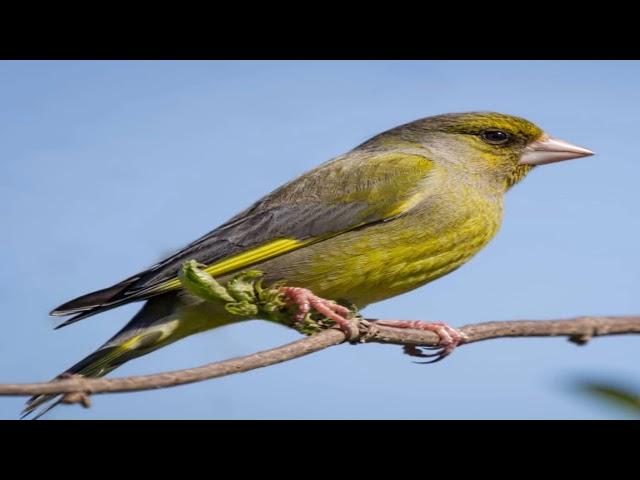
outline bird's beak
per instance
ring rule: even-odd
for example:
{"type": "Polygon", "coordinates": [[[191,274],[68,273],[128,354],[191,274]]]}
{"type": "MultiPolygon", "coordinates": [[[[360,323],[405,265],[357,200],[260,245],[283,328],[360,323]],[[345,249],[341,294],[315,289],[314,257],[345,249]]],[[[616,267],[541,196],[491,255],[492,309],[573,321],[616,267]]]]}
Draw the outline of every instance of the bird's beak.
{"type": "Polygon", "coordinates": [[[559,139],[551,137],[545,134],[545,135],[525,148],[524,154],[521,156],[520,163],[528,165],[541,165],[566,160],[578,158],[592,155],[595,153],[589,150],[559,139]]]}

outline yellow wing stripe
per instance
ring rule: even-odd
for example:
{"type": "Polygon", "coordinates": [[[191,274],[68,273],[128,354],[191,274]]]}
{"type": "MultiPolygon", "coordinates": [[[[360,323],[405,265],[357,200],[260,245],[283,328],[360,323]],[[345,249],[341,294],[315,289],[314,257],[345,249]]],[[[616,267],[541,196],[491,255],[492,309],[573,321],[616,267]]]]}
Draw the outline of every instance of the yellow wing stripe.
{"type": "MultiPolygon", "coordinates": [[[[255,263],[267,260],[292,250],[320,241],[329,237],[329,235],[326,235],[302,241],[293,239],[279,239],[272,241],[250,250],[228,258],[213,264],[204,269],[207,272],[214,277],[223,275],[243,268],[255,263]]],[[[165,282],[151,289],[150,292],[159,293],[180,288],[180,282],[177,278],[165,282]]]]}
{"type": "MultiPolygon", "coordinates": [[[[288,252],[315,243],[322,241],[359,227],[365,224],[361,223],[348,229],[319,236],[305,240],[299,240],[287,238],[277,239],[242,253],[230,257],[208,266],[204,270],[214,277],[224,275],[244,268],[259,262],[265,261],[288,252]]],[[[413,195],[388,212],[384,217],[388,219],[403,213],[417,204],[423,195],[422,191],[420,194],[413,195]]],[[[180,288],[181,284],[178,278],[174,278],[149,289],[145,293],[157,294],[180,288]]]]}

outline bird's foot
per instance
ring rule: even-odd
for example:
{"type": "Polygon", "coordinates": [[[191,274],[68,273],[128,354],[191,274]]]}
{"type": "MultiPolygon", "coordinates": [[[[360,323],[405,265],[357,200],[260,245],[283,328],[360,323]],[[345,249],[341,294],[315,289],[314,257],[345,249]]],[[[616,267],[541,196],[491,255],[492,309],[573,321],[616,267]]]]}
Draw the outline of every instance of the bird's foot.
{"type": "Polygon", "coordinates": [[[312,309],[333,322],[344,332],[348,339],[353,339],[358,337],[359,333],[358,329],[354,326],[350,320],[352,313],[350,309],[330,300],[325,299],[316,295],[308,289],[296,287],[281,287],[280,292],[284,295],[284,299],[287,304],[298,307],[292,319],[294,323],[300,323],[308,319],[312,309]]]}
{"type": "Polygon", "coordinates": [[[457,330],[442,322],[405,321],[401,320],[377,320],[375,324],[395,328],[412,329],[432,331],[437,334],[440,340],[437,346],[431,347],[420,347],[429,350],[439,350],[432,354],[426,354],[421,352],[415,345],[404,345],[404,352],[409,355],[424,358],[436,357],[432,360],[418,363],[435,363],[450,355],[459,344],[463,338],[461,333],[457,330]]]}

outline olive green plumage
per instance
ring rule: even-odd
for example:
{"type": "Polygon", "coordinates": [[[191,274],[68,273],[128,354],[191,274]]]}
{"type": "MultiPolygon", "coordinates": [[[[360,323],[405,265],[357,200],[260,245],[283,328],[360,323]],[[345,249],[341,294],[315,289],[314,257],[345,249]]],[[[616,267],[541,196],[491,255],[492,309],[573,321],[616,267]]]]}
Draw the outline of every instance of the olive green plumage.
{"type": "MultiPolygon", "coordinates": [[[[525,148],[544,134],[539,128],[524,119],[496,113],[464,113],[429,117],[391,129],[275,190],[254,205],[168,259],[112,287],[72,300],[51,313],[58,315],[76,314],[72,321],[135,300],[149,299],[140,312],[113,339],[67,372],[91,376],[102,376],[130,359],[149,352],[185,336],[239,320],[218,305],[198,298],[177,287],[176,277],[181,264],[190,259],[212,266],[210,272],[222,281],[249,267],[263,271],[266,282],[283,281],[289,286],[307,287],[320,296],[350,303],[360,307],[412,290],[460,267],[486,245],[496,233],[502,221],[504,193],[533,167],[518,163],[525,148]],[[504,141],[495,131],[506,133],[508,141],[504,141]]],[[[26,411],[30,412],[51,397],[32,398],[26,411]]]]}

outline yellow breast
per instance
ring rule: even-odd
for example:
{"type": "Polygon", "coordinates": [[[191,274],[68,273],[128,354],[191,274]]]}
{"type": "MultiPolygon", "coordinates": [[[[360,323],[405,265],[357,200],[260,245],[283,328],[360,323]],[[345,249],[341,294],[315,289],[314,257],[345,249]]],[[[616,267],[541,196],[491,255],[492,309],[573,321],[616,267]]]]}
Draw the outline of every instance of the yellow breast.
{"type": "Polygon", "coordinates": [[[289,284],[310,288],[317,294],[326,298],[348,301],[360,307],[409,291],[457,269],[485,246],[498,230],[502,215],[502,200],[459,191],[459,197],[448,195],[448,202],[428,202],[422,207],[394,220],[347,233],[288,254],[284,258],[264,263],[264,271],[272,278],[283,278],[289,284]]]}

